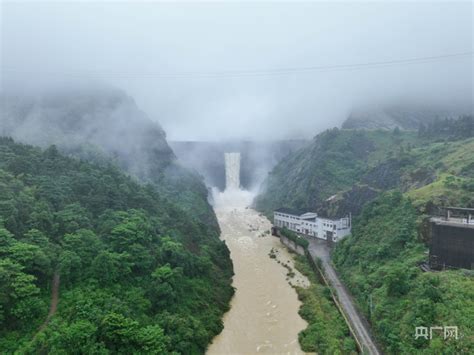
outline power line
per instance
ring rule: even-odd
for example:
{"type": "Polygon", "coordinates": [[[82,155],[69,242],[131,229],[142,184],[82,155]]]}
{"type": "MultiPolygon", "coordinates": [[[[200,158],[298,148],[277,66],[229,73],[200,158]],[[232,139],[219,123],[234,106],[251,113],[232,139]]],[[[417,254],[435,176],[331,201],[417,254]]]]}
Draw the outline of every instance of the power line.
{"type": "MultiPolygon", "coordinates": [[[[309,72],[319,72],[345,70],[354,70],[375,68],[400,65],[409,64],[418,64],[447,59],[463,57],[472,57],[474,52],[464,52],[432,56],[397,59],[385,61],[376,61],[361,63],[328,65],[299,67],[292,67],[268,69],[242,70],[210,71],[212,72],[176,72],[172,73],[154,72],[145,72],[103,71],[79,70],[64,72],[43,71],[39,74],[56,75],[79,76],[87,76],[100,77],[107,76],[129,78],[139,77],[144,78],[222,78],[243,77],[270,76],[294,74],[309,72]]],[[[39,72],[30,72],[8,68],[3,68],[2,72],[17,72],[35,74],[39,72]]]]}

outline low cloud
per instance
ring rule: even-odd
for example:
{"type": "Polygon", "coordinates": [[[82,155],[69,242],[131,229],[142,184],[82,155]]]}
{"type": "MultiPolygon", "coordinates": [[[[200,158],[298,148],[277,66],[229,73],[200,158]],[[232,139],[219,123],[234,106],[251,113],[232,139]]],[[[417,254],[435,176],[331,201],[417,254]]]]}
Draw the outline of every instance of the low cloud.
{"type": "Polygon", "coordinates": [[[171,140],[201,140],[309,138],[322,129],[339,125],[354,109],[398,105],[427,106],[459,112],[473,111],[473,78],[472,55],[389,65],[254,75],[249,72],[313,66],[331,66],[434,56],[472,51],[472,2],[418,2],[210,3],[106,3],[96,2],[50,3],[14,2],[2,4],[1,51],[1,82],[2,90],[74,85],[95,81],[121,88],[134,97],[138,105],[154,120],[160,122],[171,140]]]}

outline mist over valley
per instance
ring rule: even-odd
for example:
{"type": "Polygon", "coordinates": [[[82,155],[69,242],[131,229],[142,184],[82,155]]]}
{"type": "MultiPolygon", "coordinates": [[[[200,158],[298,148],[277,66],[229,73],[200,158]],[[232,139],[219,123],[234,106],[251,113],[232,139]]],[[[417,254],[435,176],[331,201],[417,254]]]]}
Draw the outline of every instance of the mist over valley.
{"type": "Polygon", "coordinates": [[[468,1],[270,2],[147,2],[69,1],[53,2],[9,1],[0,3],[0,347],[1,354],[283,354],[474,354],[474,190],[473,3],[468,1]]]}

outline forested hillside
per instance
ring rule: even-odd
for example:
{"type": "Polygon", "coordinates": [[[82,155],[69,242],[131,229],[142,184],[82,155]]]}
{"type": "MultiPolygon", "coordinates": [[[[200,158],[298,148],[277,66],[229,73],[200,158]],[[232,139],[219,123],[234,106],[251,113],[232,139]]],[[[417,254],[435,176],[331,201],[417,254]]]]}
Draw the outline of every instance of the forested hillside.
{"type": "Polygon", "coordinates": [[[365,206],[360,216],[355,220],[352,235],[340,242],[336,247],[333,254],[333,261],[348,288],[355,298],[359,309],[365,314],[379,342],[387,354],[470,354],[474,352],[474,344],[472,322],[474,318],[474,274],[466,270],[456,270],[436,272],[423,272],[418,265],[427,260],[427,247],[423,242],[419,233],[420,214],[414,206],[414,202],[399,192],[389,192],[382,195],[372,202],[365,206]],[[423,338],[415,339],[415,327],[435,327],[458,326],[459,339],[444,339],[442,333],[436,330],[431,342],[423,338]]]}
{"type": "Polygon", "coordinates": [[[165,133],[158,123],[153,121],[142,111],[138,108],[133,99],[121,90],[107,87],[77,87],[61,90],[57,89],[38,92],[4,92],[0,97],[0,107],[2,114],[2,120],[0,124],[0,135],[10,136],[17,140],[45,148],[54,144],[60,149],[87,159],[99,159],[106,155],[116,159],[117,163],[126,170],[141,178],[150,177],[160,172],[173,161],[174,155],[167,143],[165,133]]]}
{"type": "Polygon", "coordinates": [[[412,353],[434,353],[453,354],[474,352],[472,321],[474,317],[474,277],[471,271],[459,270],[423,273],[418,264],[427,260],[428,240],[427,218],[438,211],[438,207],[453,205],[474,208],[474,117],[467,116],[454,120],[435,120],[416,131],[407,132],[396,129],[392,131],[331,130],[318,135],[311,144],[281,162],[268,177],[264,192],[256,201],[257,208],[270,215],[274,208],[280,206],[312,210],[332,216],[353,212],[353,234],[337,244],[333,252],[333,261],[346,284],[353,294],[360,309],[367,317],[382,348],[389,354],[412,353]],[[459,326],[460,339],[445,341],[441,335],[430,341],[414,338],[415,326],[452,326],[459,326]]]}
{"type": "Polygon", "coordinates": [[[369,107],[364,109],[357,109],[352,111],[347,119],[343,123],[341,128],[348,129],[379,129],[392,130],[396,128],[403,130],[417,130],[422,125],[428,124],[442,117],[456,117],[466,112],[469,112],[469,108],[466,107],[462,109],[454,110],[433,107],[433,104],[428,107],[405,103],[402,105],[394,105],[369,107]]]}
{"type": "MultiPolygon", "coordinates": [[[[328,199],[335,200],[336,194],[342,191],[350,191],[351,195],[357,196],[356,201],[372,199],[375,194],[374,188],[366,184],[355,184],[361,180],[370,167],[374,168],[391,156],[396,157],[401,150],[402,146],[408,147],[416,142],[417,134],[412,132],[395,133],[387,131],[372,131],[342,130],[335,128],[317,135],[308,145],[284,159],[271,171],[263,185],[263,190],[256,200],[256,207],[271,216],[273,210],[282,206],[292,208],[310,209],[318,211],[322,209],[328,199]]],[[[387,184],[386,179],[382,178],[380,182],[387,184]]]]}
{"type": "Polygon", "coordinates": [[[41,92],[5,92],[0,97],[0,109],[3,117],[0,123],[0,135],[13,137],[16,141],[46,148],[54,144],[62,153],[90,161],[107,164],[111,159],[122,169],[143,182],[151,183],[163,194],[198,216],[204,221],[218,229],[213,210],[207,202],[207,190],[201,178],[180,166],[166,140],[166,134],[157,122],[148,117],[125,92],[115,88],[96,86],[86,86],[65,89],[61,91],[55,90],[48,90],[41,92]]]}
{"type": "Polygon", "coordinates": [[[397,129],[390,131],[341,130],[336,128],[322,133],[315,137],[311,143],[280,162],[268,176],[263,186],[263,191],[256,199],[256,207],[270,216],[273,210],[280,207],[314,210],[326,215],[335,216],[344,215],[350,212],[354,215],[360,213],[362,207],[382,192],[394,189],[415,194],[425,203],[435,202],[426,206],[455,204],[456,202],[468,207],[474,203],[472,174],[474,141],[474,117],[466,116],[456,120],[434,121],[431,125],[421,127],[419,131],[401,131],[397,129]],[[430,191],[424,200],[423,195],[430,191]]]}
{"type": "MultiPolygon", "coordinates": [[[[15,143],[10,138],[0,138],[0,348],[2,352],[39,353],[156,353],[203,353],[208,343],[222,328],[221,316],[228,308],[228,302],[233,292],[230,283],[232,268],[227,247],[219,239],[215,225],[206,223],[178,200],[170,200],[153,185],[142,185],[106,161],[95,164],[64,156],[53,146],[45,150],[15,143]],[[54,274],[60,277],[59,303],[57,312],[46,327],[41,327],[48,313],[54,274]]],[[[190,195],[188,200],[201,199],[190,195]]]]}

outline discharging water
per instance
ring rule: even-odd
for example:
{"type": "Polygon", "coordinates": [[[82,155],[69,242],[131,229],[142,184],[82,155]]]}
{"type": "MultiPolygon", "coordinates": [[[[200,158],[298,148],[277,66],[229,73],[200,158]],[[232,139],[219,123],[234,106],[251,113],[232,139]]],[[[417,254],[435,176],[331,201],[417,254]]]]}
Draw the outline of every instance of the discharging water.
{"type": "Polygon", "coordinates": [[[235,272],[233,282],[236,292],[231,302],[231,310],[224,315],[224,330],[212,341],[207,354],[256,354],[260,353],[283,354],[302,354],[298,341],[298,332],[306,327],[306,323],[298,314],[300,304],[296,292],[288,283],[305,286],[308,284],[308,280],[294,269],[297,275],[289,280],[287,276],[288,271],[282,264],[287,263],[293,268],[292,258],[276,237],[264,233],[271,228],[270,222],[254,210],[247,208],[252,199],[250,192],[229,188],[223,193],[215,193],[215,210],[222,232],[221,238],[225,241],[230,250],[235,272]],[[277,251],[279,263],[268,256],[272,248],[277,251]]]}
{"type": "Polygon", "coordinates": [[[241,159],[240,153],[225,153],[225,162],[226,184],[226,190],[238,190],[240,187],[240,157],[241,159]]]}

